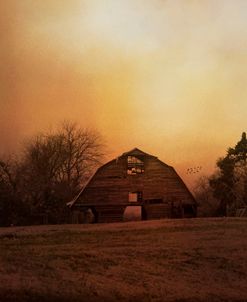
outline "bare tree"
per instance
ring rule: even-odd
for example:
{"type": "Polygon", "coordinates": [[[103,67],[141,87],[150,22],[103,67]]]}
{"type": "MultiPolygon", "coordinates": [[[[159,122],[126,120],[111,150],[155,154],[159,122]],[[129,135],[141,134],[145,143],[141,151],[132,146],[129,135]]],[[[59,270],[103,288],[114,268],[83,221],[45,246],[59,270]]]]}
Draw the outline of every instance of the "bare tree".
{"type": "Polygon", "coordinates": [[[99,165],[102,159],[103,155],[103,144],[101,136],[95,131],[87,129],[82,129],[78,127],[75,123],[68,122],[64,122],[59,133],[59,136],[62,142],[61,147],[61,166],[59,170],[57,175],[60,181],[67,183],[73,191],[78,189],[78,185],[80,187],[90,175],[95,167],[99,165]]]}
{"type": "Polygon", "coordinates": [[[0,184],[4,185],[5,187],[9,187],[13,193],[16,192],[17,186],[17,179],[16,166],[13,161],[9,158],[7,159],[1,159],[0,162],[0,184]]]}
{"type": "Polygon", "coordinates": [[[29,141],[26,145],[22,162],[23,180],[23,188],[26,198],[32,205],[36,212],[44,212],[48,213],[56,211],[59,217],[59,210],[64,210],[65,203],[76,195],[85,181],[89,178],[93,171],[99,164],[103,156],[103,151],[104,147],[101,136],[94,130],[83,129],[76,124],[67,121],[62,123],[58,130],[52,133],[44,133],[35,137],[29,141]]]}
{"type": "Polygon", "coordinates": [[[21,175],[19,167],[19,164],[17,160],[11,157],[6,158],[2,157],[0,160],[0,226],[7,226],[13,224],[23,224],[25,219],[28,215],[28,208],[23,202],[21,195],[21,175]]]}
{"type": "Polygon", "coordinates": [[[44,217],[52,216],[54,219],[48,222],[54,223],[65,222],[66,202],[70,201],[80,190],[83,185],[91,175],[96,167],[100,164],[104,154],[104,145],[101,135],[95,130],[84,129],[75,123],[64,121],[55,131],[39,134],[28,140],[24,146],[22,154],[19,159],[0,159],[0,225],[19,224],[24,224],[20,217],[26,219],[26,223],[40,223],[44,217]]]}

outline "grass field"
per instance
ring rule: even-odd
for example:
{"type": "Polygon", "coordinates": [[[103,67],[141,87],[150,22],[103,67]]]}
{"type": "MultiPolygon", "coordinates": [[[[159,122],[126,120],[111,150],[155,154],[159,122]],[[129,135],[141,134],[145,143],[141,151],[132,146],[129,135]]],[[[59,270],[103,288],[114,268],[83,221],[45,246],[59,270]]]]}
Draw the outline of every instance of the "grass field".
{"type": "Polygon", "coordinates": [[[0,300],[5,302],[14,301],[78,301],[175,301],[179,302],[200,301],[247,301],[247,219],[233,218],[224,218],[220,219],[193,219],[167,220],[94,225],[69,225],[0,228],[0,300]]]}

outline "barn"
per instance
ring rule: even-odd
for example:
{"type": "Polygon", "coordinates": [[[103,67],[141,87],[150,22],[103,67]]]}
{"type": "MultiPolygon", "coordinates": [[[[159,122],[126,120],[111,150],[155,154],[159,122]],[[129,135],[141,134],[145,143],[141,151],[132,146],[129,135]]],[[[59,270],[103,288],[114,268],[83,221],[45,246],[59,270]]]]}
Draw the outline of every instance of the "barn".
{"type": "Polygon", "coordinates": [[[72,211],[78,223],[78,217],[90,210],[94,217],[93,221],[98,223],[105,222],[115,222],[122,221],[124,212],[127,207],[138,206],[141,208],[141,220],[168,218],[174,218],[195,217],[197,210],[197,204],[194,198],[182,180],[173,168],[161,161],[155,156],[146,153],[136,148],[123,154],[100,167],[79,194],[68,205],[72,211]]]}

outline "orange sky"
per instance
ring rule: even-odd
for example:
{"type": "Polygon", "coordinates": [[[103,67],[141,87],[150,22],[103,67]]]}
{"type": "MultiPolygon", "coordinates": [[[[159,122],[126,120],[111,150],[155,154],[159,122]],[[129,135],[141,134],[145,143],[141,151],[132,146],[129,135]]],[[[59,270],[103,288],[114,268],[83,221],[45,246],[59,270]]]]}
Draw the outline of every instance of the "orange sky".
{"type": "Polygon", "coordinates": [[[225,153],[228,146],[234,145],[246,129],[247,103],[247,0],[207,0],[203,1],[183,0],[69,0],[11,0],[0,2],[0,26],[1,30],[0,65],[0,152],[14,151],[23,139],[32,134],[55,125],[63,119],[69,119],[79,122],[82,126],[98,128],[107,141],[110,152],[108,160],[136,146],[156,156],[168,164],[172,164],[190,186],[199,175],[186,175],[187,168],[202,165],[202,174],[212,172],[217,158],[225,153]]]}

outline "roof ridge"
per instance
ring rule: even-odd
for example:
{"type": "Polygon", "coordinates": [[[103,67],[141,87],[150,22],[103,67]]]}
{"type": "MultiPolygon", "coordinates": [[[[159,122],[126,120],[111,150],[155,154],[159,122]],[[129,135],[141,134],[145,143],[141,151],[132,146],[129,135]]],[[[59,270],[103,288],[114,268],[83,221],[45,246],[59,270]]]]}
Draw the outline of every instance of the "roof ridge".
{"type": "Polygon", "coordinates": [[[136,151],[137,151],[143,154],[144,155],[151,156],[152,157],[156,157],[152,155],[148,153],[147,153],[136,147],[134,148],[129,151],[123,153],[120,157],[123,156],[129,155],[130,154],[136,151]]]}

